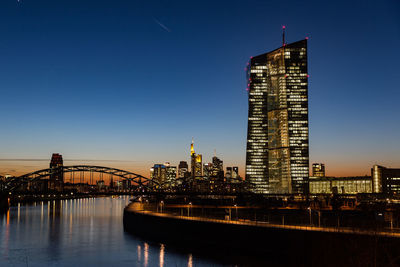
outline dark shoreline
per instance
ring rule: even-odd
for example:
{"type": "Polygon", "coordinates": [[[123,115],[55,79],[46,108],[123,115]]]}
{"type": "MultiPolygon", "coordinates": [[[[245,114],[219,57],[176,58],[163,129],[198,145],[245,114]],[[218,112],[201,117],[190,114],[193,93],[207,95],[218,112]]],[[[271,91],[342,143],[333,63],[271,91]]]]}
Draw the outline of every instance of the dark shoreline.
{"type": "Polygon", "coordinates": [[[233,264],[239,262],[239,265],[258,265],[262,264],[275,265],[318,266],[322,265],[331,266],[342,265],[367,266],[396,265],[400,263],[398,256],[400,252],[400,238],[389,237],[385,236],[298,230],[268,227],[260,227],[245,225],[226,224],[213,222],[190,220],[159,216],[138,212],[125,208],[124,213],[124,229],[128,232],[145,239],[172,245],[178,249],[192,248],[215,259],[224,258],[224,263],[233,264]],[[229,262],[229,256],[226,260],[227,253],[231,255],[233,262],[229,262]],[[244,257],[244,261],[237,260],[244,257]]]}
{"type": "Polygon", "coordinates": [[[29,204],[42,201],[55,201],[64,200],[77,199],[92,198],[101,197],[120,196],[124,194],[72,194],[74,195],[66,194],[42,194],[48,196],[44,196],[46,197],[27,195],[22,195],[22,197],[15,196],[4,195],[0,197],[0,212],[5,212],[11,207],[17,206],[19,204],[29,204]]]}

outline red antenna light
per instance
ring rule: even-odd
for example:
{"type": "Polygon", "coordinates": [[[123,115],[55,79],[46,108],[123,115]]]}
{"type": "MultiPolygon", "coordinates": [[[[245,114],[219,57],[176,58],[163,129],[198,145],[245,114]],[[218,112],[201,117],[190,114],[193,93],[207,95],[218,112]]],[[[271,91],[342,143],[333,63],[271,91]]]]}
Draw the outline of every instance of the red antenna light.
{"type": "Polygon", "coordinates": [[[285,28],[286,28],[284,24],[282,27],[283,32],[282,35],[282,43],[284,47],[285,45],[285,28]]]}
{"type": "Polygon", "coordinates": [[[304,39],[308,40],[310,38],[308,36],[304,39]]]}
{"type": "Polygon", "coordinates": [[[307,75],[307,78],[311,77],[309,76],[311,75],[307,75]]]}

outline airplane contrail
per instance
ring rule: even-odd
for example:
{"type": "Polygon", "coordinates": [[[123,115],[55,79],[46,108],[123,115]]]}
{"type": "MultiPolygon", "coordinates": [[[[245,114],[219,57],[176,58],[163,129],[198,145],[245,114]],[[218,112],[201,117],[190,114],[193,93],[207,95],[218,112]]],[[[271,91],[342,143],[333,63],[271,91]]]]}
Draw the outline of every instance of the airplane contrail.
{"type": "Polygon", "coordinates": [[[154,21],[161,27],[168,32],[171,32],[171,30],[159,21],[154,17],[153,16],[154,21]]]}

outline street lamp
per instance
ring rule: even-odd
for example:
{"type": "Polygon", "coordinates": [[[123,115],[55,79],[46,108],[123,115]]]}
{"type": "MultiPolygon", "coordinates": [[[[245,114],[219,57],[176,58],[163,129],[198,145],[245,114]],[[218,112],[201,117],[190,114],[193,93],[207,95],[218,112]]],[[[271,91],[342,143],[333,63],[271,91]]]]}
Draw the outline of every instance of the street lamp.
{"type": "Polygon", "coordinates": [[[161,206],[161,213],[163,213],[163,211],[164,201],[162,201],[160,202],[161,206]]]}
{"type": "Polygon", "coordinates": [[[309,213],[310,225],[312,225],[312,221],[311,212],[312,212],[311,207],[308,207],[309,213]]]}
{"type": "Polygon", "coordinates": [[[236,210],[236,220],[238,220],[238,213],[237,204],[234,204],[234,206],[236,210]]]}
{"type": "Polygon", "coordinates": [[[190,215],[190,209],[192,204],[193,203],[189,202],[188,211],[188,218],[190,215]]]}

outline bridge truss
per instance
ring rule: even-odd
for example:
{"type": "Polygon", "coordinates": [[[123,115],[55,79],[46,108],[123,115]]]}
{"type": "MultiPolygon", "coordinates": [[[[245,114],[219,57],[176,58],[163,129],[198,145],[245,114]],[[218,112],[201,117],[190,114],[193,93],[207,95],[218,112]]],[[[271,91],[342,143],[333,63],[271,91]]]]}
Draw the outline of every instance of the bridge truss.
{"type": "Polygon", "coordinates": [[[87,172],[89,173],[89,178],[92,183],[93,173],[100,173],[100,178],[104,174],[109,175],[112,177],[118,177],[131,182],[138,190],[142,189],[147,191],[149,190],[153,191],[160,187],[160,184],[156,181],[150,179],[138,174],[132,172],[114,168],[100,166],[80,165],[75,165],[73,166],[63,166],[61,167],[44,169],[28,173],[12,179],[8,181],[6,185],[4,186],[3,191],[13,192],[15,190],[26,183],[33,182],[43,179],[48,179],[54,174],[63,173],[64,175],[67,173],[80,173],[81,177],[87,172]]]}

